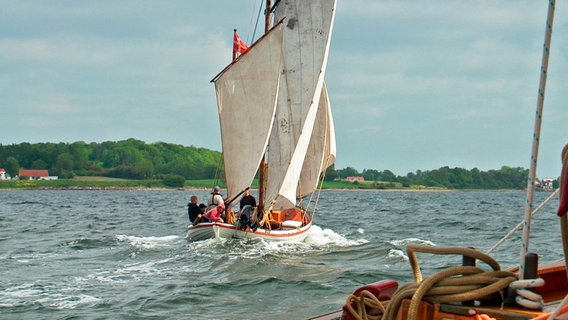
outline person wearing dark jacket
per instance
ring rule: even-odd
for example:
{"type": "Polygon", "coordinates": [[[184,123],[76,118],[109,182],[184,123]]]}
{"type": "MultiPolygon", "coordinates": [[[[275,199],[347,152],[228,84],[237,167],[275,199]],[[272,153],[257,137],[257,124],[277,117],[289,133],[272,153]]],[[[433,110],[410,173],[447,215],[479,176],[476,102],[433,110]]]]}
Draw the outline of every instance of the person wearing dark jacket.
{"type": "Polygon", "coordinates": [[[198,197],[194,195],[192,195],[190,199],[190,203],[188,203],[188,214],[190,222],[193,223],[198,216],[198,215],[203,214],[203,213],[202,209],[198,206],[198,197]]]}
{"type": "Polygon", "coordinates": [[[242,210],[245,205],[249,205],[254,208],[254,207],[258,206],[256,204],[256,200],[250,193],[248,189],[244,192],[244,195],[240,202],[240,210],[242,210]]]}

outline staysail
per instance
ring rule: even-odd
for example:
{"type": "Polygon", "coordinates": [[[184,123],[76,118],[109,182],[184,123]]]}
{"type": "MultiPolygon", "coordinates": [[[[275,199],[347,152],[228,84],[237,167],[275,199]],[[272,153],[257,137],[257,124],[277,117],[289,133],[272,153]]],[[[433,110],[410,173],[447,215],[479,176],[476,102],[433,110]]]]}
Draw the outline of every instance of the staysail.
{"type": "Polygon", "coordinates": [[[220,122],[226,181],[227,185],[227,195],[230,199],[235,196],[242,190],[251,185],[265,151],[272,128],[275,113],[283,56],[283,24],[279,24],[261,38],[251,47],[247,53],[242,55],[212,80],[215,84],[220,122]]]}
{"type": "Polygon", "coordinates": [[[310,142],[303,165],[297,191],[297,197],[300,198],[304,197],[316,190],[318,182],[322,173],[335,162],[336,152],[336,146],[334,126],[329,100],[327,93],[327,89],[324,83],[321,93],[316,119],[310,142]]]}
{"type": "Polygon", "coordinates": [[[266,202],[272,204],[273,208],[280,209],[295,206],[298,184],[317,116],[320,98],[323,88],[323,81],[326,67],[336,3],[336,0],[320,0],[306,1],[290,0],[280,2],[277,7],[275,18],[277,22],[285,17],[284,48],[284,59],[274,126],[269,141],[268,170],[266,193],[266,202]]]}

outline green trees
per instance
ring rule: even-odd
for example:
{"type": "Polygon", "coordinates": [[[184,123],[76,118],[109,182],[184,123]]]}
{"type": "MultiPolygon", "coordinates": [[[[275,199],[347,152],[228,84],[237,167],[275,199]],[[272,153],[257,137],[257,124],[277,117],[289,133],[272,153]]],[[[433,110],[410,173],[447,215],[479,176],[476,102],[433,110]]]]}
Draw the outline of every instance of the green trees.
{"type": "Polygon", "coordinates": [[[18,175],[20,167],[18,160],[14,157],[10,156],[4,162],[3,160],[4,166],[4,168],[8,174],[12,177],[14,177],[18,175]]]}
{"type": "Polygon", "coordinates": [[[76,175],[85,176],[104,176],[131,179],[144,179],[161,178],[168,174],[180,176],[186,179],[202,179],[213,178],[216,172],[222,175],[222,171],[218,172],[217,168],[221,156],[219,152],[193,146],[189,147],[161,142],[150,144],[134,139],[129,139],[115,142],[109,141],[98,143],[86,143],[82,141],[71,143],[40,143],[34,144],[24,143],[12,145],[0,145],[0,167],[4,167],[10,176],[16,176],[20,168],[31,169],[48,169],[51,175],[56,175],[62,178],[71,178],[76,175]]]}
{"type": "Polygon", "coordinates": [[[398,182],[405,186],[416,185],[453,189],[521,189],[525,188],[528,175],[528,169],[510,167],[504,166],[499,170],[490,170],[486,172],[482,172],[476,168],[469,170],[462,168],[452,168],[445,166],[435,170],[410,172],[405,176],[397,176],[389,170],[380,172],[373,169],[366,169],[360,174],[356,169],[349,167],[336,171],[336,175],[328,171],[326,176],[338,176],[343,179],[349,176],[363,176],[366,181],[376,181],[393,183],[398,182]]]}
{"type": "MultiPolygon", "coordinates": [[[[134,138],[115,142],[109,141],[98,143],[86,143],[82,141],[71,143],[24,143],[12,145],[0,145],[0,165],[13,177],[19,174],[19,168],[32,169],[47,169],[51,175],[56,175],[62,178],[71,178],[75,176],[104,176],[129,179],[161,179],[175,187],[183,186],[183,180],[223,179],[223,169],[220,152],[193,146],[187,147],[182,145],[160,142],[149,144],[134,138]]],[[[370,185],[361,182],[360,187],[384,188],[397,183],[403,186],[418,185],[454,189],[522,189],[526,187],[528,169],[504,166],[499,169],[483,172],[476,168],[469,170],[462,168],[451,168],[447,166],[429,171],[418,170],[399,177],[389,170],[364,169],[361,173],[352,166],[337,170],[333,164],[325,173],[325,181],[343,180],[349,176],[363,176],[365,180],[376,182],[370,185]]]]}

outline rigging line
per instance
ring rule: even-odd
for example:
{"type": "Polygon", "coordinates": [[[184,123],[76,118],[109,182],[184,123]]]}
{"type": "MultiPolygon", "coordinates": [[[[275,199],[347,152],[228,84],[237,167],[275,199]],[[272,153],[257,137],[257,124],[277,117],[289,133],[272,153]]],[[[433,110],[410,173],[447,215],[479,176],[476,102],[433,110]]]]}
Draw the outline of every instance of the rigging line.
{"type": "Polygon", "coordinates": [[[254,27],[254,31],[253,31],[251,43],[255,41],[254,40],[256,33],[260,17],[262,10],[262,0],[260,3],[258,12],[256,22],[254,27]]]}
{"type": "Polygon", "coordinates": [[[330,156],[328,156],[325,162],[326,168],[322,173],[321,175],[320,186],[319,186],[316,199],[314,203],[314,208],[311,214],[311,222],[314,219],[317,208],[323,187],[323,185],[327,171],[330,165],[331,167],[330,160],[330,156]]]}
{"type": "MultiPolygon", "coordinates": [[[[519,229],[522,227],[525,221],[523,219],[521,222],[510,231],[490,249],[484,254],[490,254],[506,240],[519,229]]],[[[531,217],[535,216],[546,204],[558,194],[560,190],[558,189],[557,189],[546,199],[532,212],[531,217]]]]}
{"type": "Polygon", "coordinates": [[[220,174],[222,162],[223,162],[224,154],[222,151],[218,161],[214,177],[214,185],[218,185],[218,183],[220,180],[220,174]]]}

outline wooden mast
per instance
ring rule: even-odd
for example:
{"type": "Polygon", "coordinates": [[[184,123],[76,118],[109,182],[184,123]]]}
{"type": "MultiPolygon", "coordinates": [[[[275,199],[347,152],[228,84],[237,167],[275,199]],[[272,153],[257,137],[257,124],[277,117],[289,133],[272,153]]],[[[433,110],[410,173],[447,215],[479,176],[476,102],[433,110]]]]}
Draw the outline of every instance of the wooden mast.
{"type": "MultiPolygon", "coordinates": [[[[259,195],[258,212],[264,212],[264,204],[265,183],[266,167],[265,154],[261,161],[259,176],[259,195]]],[[[265,34],[269,31],[271,26],[270,19],[270,14],[272,9],[271,0],[266,0],[265,17],[265,34]]]]}
{"type": "MultiPolygon", "coordinates": [[[[232,60],[233,61],[235,61],[237,58],[237,51],[233,48],[235,48],[235,43],[233,42],[232,60]]],[[[234,39],[236,32],[237,34],[237,29],[234,29],[233,41],[236,41],[234,39]]]]}
{"type": "MultiPolygon", "coordinates": [[[[258,206],[259,212],[264,212],[264,200],[266,172],[266,163],[265,156],[263,156],[260,167],[259,178],[259,202],[258,206]]],[[[270,21],[271,4],[271,0],[266,0],[265,17],[265,33],[267,33],[270,29],[271,24],[270,21]]]]}

